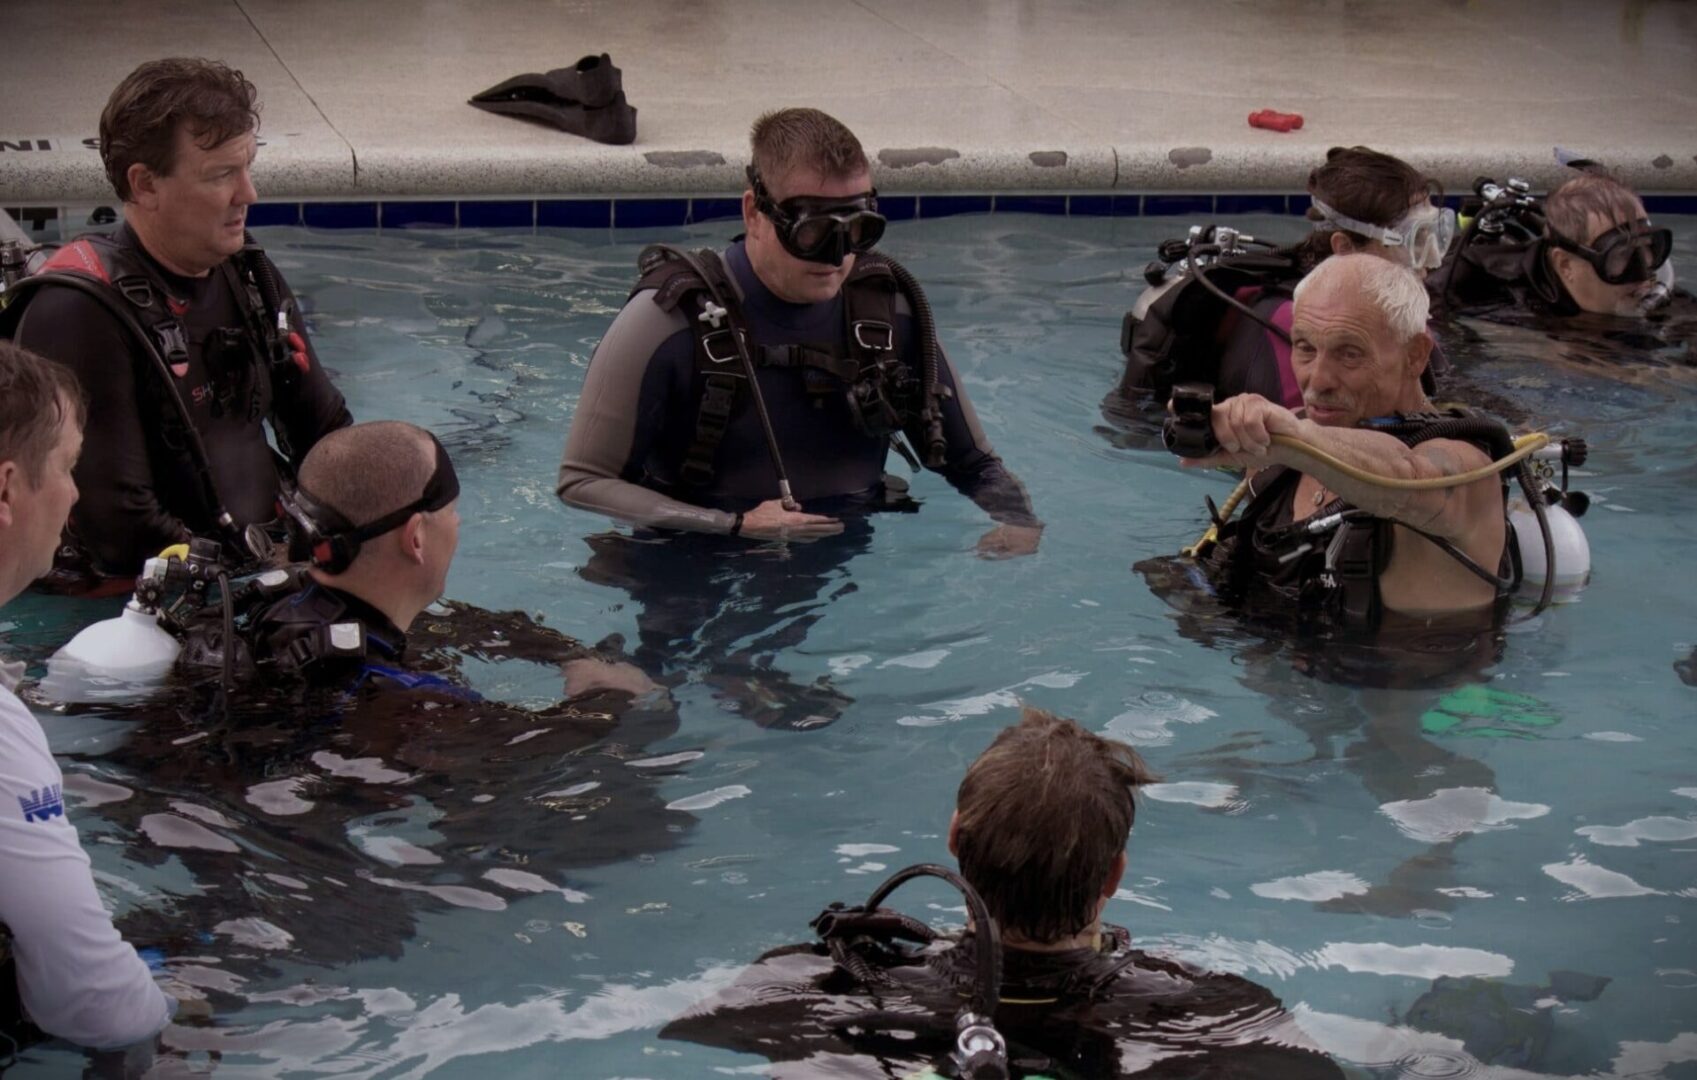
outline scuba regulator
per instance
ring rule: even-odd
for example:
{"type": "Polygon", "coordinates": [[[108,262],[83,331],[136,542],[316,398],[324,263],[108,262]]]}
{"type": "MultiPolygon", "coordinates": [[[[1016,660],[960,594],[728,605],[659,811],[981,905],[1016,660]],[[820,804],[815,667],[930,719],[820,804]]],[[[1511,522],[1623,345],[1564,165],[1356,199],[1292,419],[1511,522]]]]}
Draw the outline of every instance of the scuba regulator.
{"type": "MultiPolygon", "coordinates": [[[[986,904],[973,887],[953,871],[936,864],[918,864],[898,871],[878,887],[863,905],[852,906],[834,902],[810,923],[838,966],[865,986],[874,987],[891,982],[878,968],[917,963],[922,950],[941,935],[919,920],[880,906],[900,885],[920,877],[936,877],[960,891],[971,917],[975,949],[973,987],[966,1003],[955,1016],[951,1031],[955,1043],[941,1074],[965,1080],[1007,1080],[1010,1074],[1007,1044],[993,1023],[1000,1000],[1002,954],[999,929],[986,904]]],[[[879,1011],[845,1017],[831,1024],[841,1032],[915,1029],[925,1018],[912,1013],[879,1011]]]]}
{"type": "Polygon", "coordinates": [[[1207,383],[1187,383],[1173,386],[1171,402],[1172,413],[1163,421],[1162,434],[1163,443],[1169,452],[1184,458],[1200,459],[1210,456],[1220,447],[1212,426],[1212,411],[1215,388],[1207,383]]]}

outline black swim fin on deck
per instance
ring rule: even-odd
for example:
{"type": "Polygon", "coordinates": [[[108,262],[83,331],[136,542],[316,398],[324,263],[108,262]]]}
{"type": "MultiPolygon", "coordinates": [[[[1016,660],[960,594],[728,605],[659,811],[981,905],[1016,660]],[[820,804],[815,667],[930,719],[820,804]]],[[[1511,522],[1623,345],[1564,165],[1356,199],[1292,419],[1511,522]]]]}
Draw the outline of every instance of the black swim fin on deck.
{"type": "Polygon", "coordinates": [[[583,57],[574,66],[514,76],[470,98],[468,103],[486,111],[536,120],[603,143],[622,145],[634,142],[636,134],[636,109],[628,105],[622,90],[622,74],[606,53],[583,57]]]}

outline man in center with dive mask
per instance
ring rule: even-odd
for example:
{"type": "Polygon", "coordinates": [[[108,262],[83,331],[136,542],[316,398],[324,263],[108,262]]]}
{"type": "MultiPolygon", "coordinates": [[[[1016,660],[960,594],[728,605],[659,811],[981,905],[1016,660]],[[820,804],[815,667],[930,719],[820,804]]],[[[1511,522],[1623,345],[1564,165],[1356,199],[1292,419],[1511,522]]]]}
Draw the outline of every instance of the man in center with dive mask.
{"type": "MultiPolygon", "coordinates": [[[[585,578],[624,586],[643,606],[639,660],[651,675],[670,674],[680,665],[707,666],[710,681],[775,686],[769,671],[776,649],[796,643],[819,615],[817,593],[870,538],[869,511],[914,508],[904,482],[884,472],[890,449],[939,473],[996,520],[976,549],[987,558],[1034,552],[1042,529],[1022,485],[993,452],[949,360],[941,353],[922,292],[904,268],[872,250],[885,231],[865,152],[847,127],[816,109],[785,109],[762,116],[755,124],[742,216],[747,233],[721,253],[654,247],[644,252],[636,288],[594,353],[566,444],[556,489],[563,502],[635,526],[636,533],[595,536],[585,578]],[[774,629],[772,611],[786,614],[774,629]]],[[[789,692],[737,694],[738,707],[764,725],[811,726],[834,715],[833,692],[816,686],[798,703],[789,692]]]]}

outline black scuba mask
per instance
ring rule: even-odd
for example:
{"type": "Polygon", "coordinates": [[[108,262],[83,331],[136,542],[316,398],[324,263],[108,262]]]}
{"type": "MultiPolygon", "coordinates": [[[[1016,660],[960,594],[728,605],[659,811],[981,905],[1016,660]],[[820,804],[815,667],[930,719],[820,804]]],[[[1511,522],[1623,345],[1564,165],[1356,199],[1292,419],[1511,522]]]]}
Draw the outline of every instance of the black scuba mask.
{"type": "Polygon", "coordinates": [[[755,196],[756,209],[772,221],[781,244],[790,255],[805,261],[840,267],[847,254],[862,254],[872,249],[883,235],[888,220],[877,212],[876,189],[849,198],[808,196],[796,196],[779,203],[773,199],[755,167],[750,165],[746,171],[755,196]]]}
{"type": "Polygon", "coordinates": [[[1551,230],[1551,240],[1558,247],[1573,253],[1586,260],[1602,281],[1611,285],[1636,284],[1650,280],[1668,258],[1672,248],[1672,234],[1669,228],[1652,229],[1647,218],[1620,225],[1606,232],[1591,246],[1580,244],[1551,230]]]}
{"type": "Polygon", "coordinates": [[[308,561],[329,573],[336,574],[345,571],[357,555],[363,542],[382,535],[404,524],[413,514],[439,511],[453,503],[460,495],[460,486],[451,460],[442,444],[432,434],[431,439],[435,449],[435,468],[420,497],[412,502],[364,525],[356,527],[343,515],[314,499],[303,489],[286,487],[279,496],[279,504],[286,522],[291,561],[308,561]]]}

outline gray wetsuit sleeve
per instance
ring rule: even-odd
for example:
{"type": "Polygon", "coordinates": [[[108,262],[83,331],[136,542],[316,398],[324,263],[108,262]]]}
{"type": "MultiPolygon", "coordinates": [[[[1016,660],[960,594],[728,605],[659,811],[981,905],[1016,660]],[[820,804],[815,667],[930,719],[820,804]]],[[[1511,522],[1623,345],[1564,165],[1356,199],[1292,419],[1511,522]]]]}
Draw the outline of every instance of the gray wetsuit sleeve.
{"type": "Polygon", "coordinates": [[[938,471],[953,486],[999,523],[1026,526],[1041,526],[1028,494],[1019,478],[1006,467],[990,444],[956,370],[946,351],[939,349],[942,364],[938,381],[953,392],[943,405],[943,425],[946,442],[945,463],[938,471]]]}
{"type": "Polygon", "coordinates": [[[649,378],[655,354],[674,335],[690,332],[683,314],[661,310],[651,290],[633,296],[615,319],[593,354],[559,466],[556,493],[564,503],[634,525],[698,532],[729,533],[736,516],[678,501],[635,482],[649,453],[656,426],[643,418],[667,414],[670,382],[663,372],[649,378]]]}

